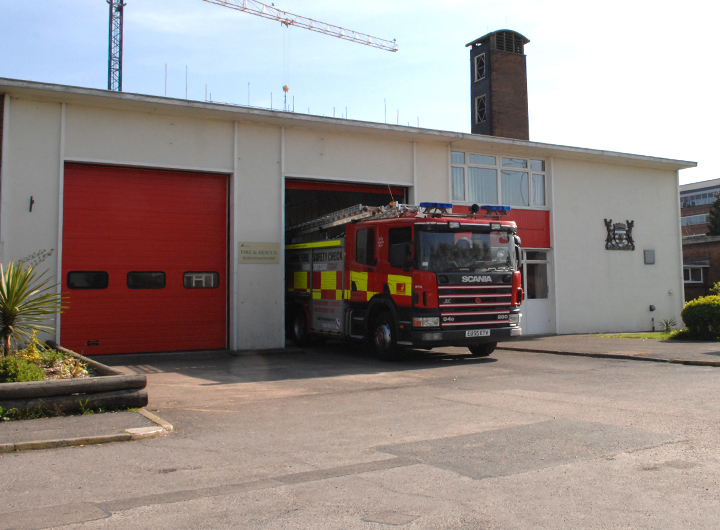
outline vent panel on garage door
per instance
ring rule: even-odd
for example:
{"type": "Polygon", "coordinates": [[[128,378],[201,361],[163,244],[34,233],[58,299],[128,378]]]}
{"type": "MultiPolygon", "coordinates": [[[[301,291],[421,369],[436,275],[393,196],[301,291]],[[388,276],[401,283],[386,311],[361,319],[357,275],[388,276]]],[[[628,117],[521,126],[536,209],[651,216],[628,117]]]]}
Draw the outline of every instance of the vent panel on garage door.
{"type": "Polygon", "coordinates": [[[60,342],[63,346],[87,354],[217,349],[226,348],[227,308],[227,177],[219,175],[67,164],[65,168],[62,264],[62,290],[68,307],[61,316],[60,342]],[[205,288],[186,288],[188,272],[212,277],[205,288]]]}

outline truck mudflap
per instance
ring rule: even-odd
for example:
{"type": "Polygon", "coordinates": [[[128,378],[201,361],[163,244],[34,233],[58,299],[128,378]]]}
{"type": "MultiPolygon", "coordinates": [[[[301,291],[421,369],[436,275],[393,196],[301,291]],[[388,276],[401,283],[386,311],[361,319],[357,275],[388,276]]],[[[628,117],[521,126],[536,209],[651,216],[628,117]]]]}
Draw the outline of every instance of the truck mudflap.
{"type": "Polygon", "coordinates": [[[449,346],[465,346],[490,342],[501,342],[513,340],[522,336],[522,330],[520,326],[509,326],[505,327],[495,328],[480,330],[476,329],[470,330],[434,330],[430,329],[426,330],[413,330],[407,333],[401,335],[398,344],[423,348],[429,348],[449,346]]]}

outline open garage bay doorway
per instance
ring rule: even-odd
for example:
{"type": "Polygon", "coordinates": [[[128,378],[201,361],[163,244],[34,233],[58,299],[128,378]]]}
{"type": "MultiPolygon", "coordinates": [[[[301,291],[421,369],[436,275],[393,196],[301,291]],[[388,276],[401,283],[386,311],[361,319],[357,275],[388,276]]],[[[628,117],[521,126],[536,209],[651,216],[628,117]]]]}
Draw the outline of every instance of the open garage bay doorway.
{"type": "Polygon", "coordinates": [[[379,206],[388,205],[392,200],[405,204],[407,200],[407,188],[396,186],[340,183],[324,181],[293,179],[286,179],[285,186],[285,227],[291,227],[327,214],[359,204],[370,206],[379,206]]]}
{"type": "Polygon", "coordinates": [[[227,343],[227,258],[228,252],[227,197],[228,177],[224,175],[102,166],[67,164],[65,168],[63,203],[62,292],[66,307],[60,319],[60,344],[85,355],[123,353],[223,349],[227,343]]]}

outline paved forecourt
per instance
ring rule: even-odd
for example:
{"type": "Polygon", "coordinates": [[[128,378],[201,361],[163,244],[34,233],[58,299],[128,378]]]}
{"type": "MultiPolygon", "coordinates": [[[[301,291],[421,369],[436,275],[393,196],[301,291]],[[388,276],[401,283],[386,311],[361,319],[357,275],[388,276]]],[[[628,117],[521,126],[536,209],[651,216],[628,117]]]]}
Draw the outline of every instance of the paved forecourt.
{"type": "Polygon", "coordinates": [[[475,359],[461,351],[415,352],[399,363],[380,363],[360,347],[333,344],[317,349],[234,355],[219,351],[174,355],[135,355],[110,359],[128,372],[148,375],[149,408],[177,428],[167,436],[127,443],[4,454],[0,460],[6,479],[0,488],[0,528],[127,528],[141,525],[156,528],[382,528],[389,525],[410,528],[555,528],[716,528],[720,515],[718,445],[720,401],[716,394],[720,371],[712,367],[500,351],[485,359],[475,359]]]}

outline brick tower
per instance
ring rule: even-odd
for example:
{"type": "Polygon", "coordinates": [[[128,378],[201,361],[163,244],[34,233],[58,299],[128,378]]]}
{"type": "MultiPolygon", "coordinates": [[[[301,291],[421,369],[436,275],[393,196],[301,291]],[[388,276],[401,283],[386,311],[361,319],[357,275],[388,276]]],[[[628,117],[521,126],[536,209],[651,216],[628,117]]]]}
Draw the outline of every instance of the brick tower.
{"type": "Polygon", "coordinates": [[[470,50],[471,82],[471,133],[525,140],[529,139],[526,57],[524,53],[524,45],[530,42],[525,36],[510,30],[500,30],[488,34],[466,45],[470,50]]]}

